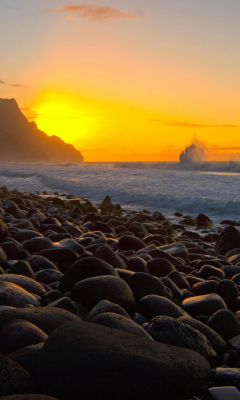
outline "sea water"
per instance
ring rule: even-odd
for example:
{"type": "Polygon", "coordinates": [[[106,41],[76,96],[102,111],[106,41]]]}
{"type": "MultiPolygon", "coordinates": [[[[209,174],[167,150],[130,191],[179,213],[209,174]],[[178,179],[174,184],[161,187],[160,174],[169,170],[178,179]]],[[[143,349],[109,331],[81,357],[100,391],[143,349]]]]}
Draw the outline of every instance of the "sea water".
{"type": "Polygon", "coordinates": [[[14,163],[0,164],[0,186],[7,186],[10,190],[15,189],[22,191],[40,192],[45,191],[49,193],[57,192],[61,194],[72,194],[79,197],[84,197],[97,204],[103,200],[105,196],[109,195],[114,203],[118,203],[129,209],[145,209],[151,211],[159,211],[168,217],[175,212],[196,216],[200,213],[204,213],[217,222],[226,219],[240,220],[240,163],[234,162],[157,162],[151,163],[139,162],[108,163],[59,164],[21,164],[14,163]]]}

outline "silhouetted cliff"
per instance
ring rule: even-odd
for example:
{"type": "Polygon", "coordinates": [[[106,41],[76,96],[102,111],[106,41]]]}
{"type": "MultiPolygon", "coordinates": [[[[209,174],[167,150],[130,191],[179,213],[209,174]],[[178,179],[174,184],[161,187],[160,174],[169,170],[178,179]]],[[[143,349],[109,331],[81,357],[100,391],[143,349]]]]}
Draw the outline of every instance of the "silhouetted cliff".
{"type": "Polygon", "coordinates": [[[27,118],[22,113],[14,99],[0,99],[0,162],[6,161],[15,162],[51,162],[64,163],[68,162],[75,163],[79,163],[83,162],[83,157],[79,151],[75,149],[73,145],[66,143],[58,137],[54,135],[50,137],[44,132],[38,129],[35,122],[28,122],[27,118]]]}

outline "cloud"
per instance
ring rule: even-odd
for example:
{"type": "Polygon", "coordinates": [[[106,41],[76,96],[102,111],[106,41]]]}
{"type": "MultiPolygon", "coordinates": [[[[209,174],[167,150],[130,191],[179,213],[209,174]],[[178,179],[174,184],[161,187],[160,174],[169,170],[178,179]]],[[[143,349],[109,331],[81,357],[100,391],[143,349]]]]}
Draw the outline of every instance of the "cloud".
{"type": "Polygon", "coordinates": [[[28,86],[19,84],[13,83],[15,84],[9,84],[9,86],[17,88],[21,88],[25,87],[25,88],[28,86]]]}
{"type": "Polygon", "coordinates": [[[0,79],[0,84],[5,84],[5,82],[1,80],[0,79]]]}
{"type": "Polygon", "coordinates": [[[110,19],[134,19],[143,18],[143,15],[139,14],[133,14],[121,11],[121,10],[114,8],[110,6],[100,6],[89,4],[82,4],[78,5],[69,5],[63,6],[60,8],[52,11],[64,12],[68,12],[67,13],[71,12],[79,14],[81,17],[86,18],[92,21],[97,22],[106,21],[110,19]]]}
{"type": "Polygon", "coordinates": [[[191,123],[175,121],[168,121],[155,119],[151,119],[151,121],[156,122],[158,122],[165,126],[173,127],[174,126],[182,127],[199,128],[239,128],[240,126],[238,125],[207,125],[195,123],[191,123]]]}

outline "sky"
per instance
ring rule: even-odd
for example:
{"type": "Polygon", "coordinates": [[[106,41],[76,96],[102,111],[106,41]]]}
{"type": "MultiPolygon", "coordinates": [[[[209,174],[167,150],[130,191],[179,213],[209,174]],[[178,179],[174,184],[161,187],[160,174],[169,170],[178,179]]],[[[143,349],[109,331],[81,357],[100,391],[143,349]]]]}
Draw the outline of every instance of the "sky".
{"type": "Polygon", "coordinates": [[[205,158],[209,160],[240,160],[240,23],[240,0],[93,0],[89,1],[71,0],[0,0],[0,98],[15,98],[22,111],[30,121],[35,120],[39,128],[49,135],[57,135],[80,150],[86,161],[159,161],[178,160],[180,152],[196,138],[205,145],[205,158]]]}

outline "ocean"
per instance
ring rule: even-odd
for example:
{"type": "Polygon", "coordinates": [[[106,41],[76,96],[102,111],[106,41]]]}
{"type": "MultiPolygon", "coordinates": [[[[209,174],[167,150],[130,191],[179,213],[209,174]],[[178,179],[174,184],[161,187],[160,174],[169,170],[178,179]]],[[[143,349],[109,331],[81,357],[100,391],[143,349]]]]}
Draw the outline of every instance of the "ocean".
{"type": "Polygon", "coordinates": [[[123,208],[139,210],[144,209],[151,211],[159,211],[168,217],[176,212],[196,216],[200,213],[205,213],[216,222],[226,219],[240,221],[240,162],[190,162],[119,162],[71,164],[34,164],[14,163],[0,164],[0,186],[7,186],[10,190],[15,189],[22,191],[39,192],[46,191],[50,194],[54,192],[61,194],[71,194],[88,199],[96,204],[102,201],[106,195],[110,196],[113,202],[121,204],[123,208]]]}

